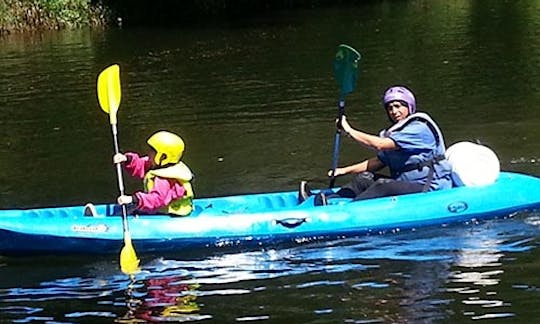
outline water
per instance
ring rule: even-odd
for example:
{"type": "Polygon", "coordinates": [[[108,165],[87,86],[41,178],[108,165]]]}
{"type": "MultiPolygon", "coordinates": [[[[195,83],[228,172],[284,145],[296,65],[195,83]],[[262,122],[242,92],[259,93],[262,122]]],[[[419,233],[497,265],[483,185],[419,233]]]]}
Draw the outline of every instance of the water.
{"type": "Polygon", "coordinates": [[[428,228],[414,232],[353,238],[300,246],[274,247],[258,251],[212,253],[208,255],[195,255],[189,251],[167,256],[147,256],[143,270],[133,281],[118,272],[116,263],[105,259],[93,260],[58,258],[20,259],[6,260],[7,265],[2,270],[2,278],[19,277],[16,286],[1,284],[2,315],[15,321],[98,322],[137,318],[160,317],[165,307],[181,304],[184,310],[194,311],[184,303],[187,297],[196,302],[197,312],[175,316],[176,321],[207,319],[217,322],[259,321],[282,322],[329,322],[342,321],[351,323],[392,322],[461,322],[469,320],[502,318],[507,322],[536,318],[538,311],[533,307],[538,293],[538,281],[533,277],[527,277],[527,267],[534,269],[538,254],[537,238],[540,213],[526,213],[482,223],[458,225],[447,228],[428,228]],[[40,264],[39,271],[27,271],[36,262],[40,264]]]}
{"type": "MultiPolygon", "coordinates": [[[[327,185],[326,170],[330,167],[338,91],[332,73],[333,55],[339,42],[355,46],[363,55],[357,89],[347,97],[346,115],[354,126],[375,133],[387,123],[380,107],[380,95],[389,84],[406,83],[417,93],[419,110],[426,110],[439,122],[448,144],[477,138],[497,151],[503,169],[539,175],[539,115],[535,106],[540,99],[540,56],[538,4],[534,2],[396,1],[367,3],[353,7],[286,12],[229,25],[176,29],[128,28],[104,32],[86,30],[13,36],[0,40],[0,167],[0,208],[13,208],[78,204],[88,201],[110,202],[117,196],[116,179],[111,161],[112,143],[107,116],[98,107],[94,86],[99,72],[111,63],[121,64],[122,101],[119,113],[120,144],[124,150],[145,151],[145,139],[158,128],[179,132],[188,143],[184,160],[196,172],[195,191],[200,196],[295,189],[300,179],[309,179],[314,187],[327,185]]],[[[143,271],[132,280],[119,272],[116,255],[24,258],[0,258],[0,322],[135,322],[133,318],[184,321],[237,322],[345,323],[465,322],[470,321],[521,322],[538,318],[539,213],[533,210],[486,222],[420,229],[413,231],[248,250],[227,249],[183,251],[173,255],[142,255],[143,271]]],[[[372,153],[344,139],[339,161],[343,164],[369,157],[372,153]]],[[[128,193],[141,187],[137,181],[125,179],[128,193]]]]}

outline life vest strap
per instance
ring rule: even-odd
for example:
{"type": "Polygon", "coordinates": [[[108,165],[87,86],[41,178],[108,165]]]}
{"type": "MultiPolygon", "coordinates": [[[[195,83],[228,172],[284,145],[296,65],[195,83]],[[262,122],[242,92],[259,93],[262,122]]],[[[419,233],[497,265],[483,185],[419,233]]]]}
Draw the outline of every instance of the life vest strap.
{"type": "Polygon", "coordinates": [[[428,160],[417,163],[409,164],[405,165],[398,173],[398,175],[415,170],[421,171],[425,167],[429,167],[428,177],[426,182],[424,185],[423,192],[427,192],[433,180],[434,172],[435,165],[447,158],[443,155],[438,155],[433,158],[428,160]]]}

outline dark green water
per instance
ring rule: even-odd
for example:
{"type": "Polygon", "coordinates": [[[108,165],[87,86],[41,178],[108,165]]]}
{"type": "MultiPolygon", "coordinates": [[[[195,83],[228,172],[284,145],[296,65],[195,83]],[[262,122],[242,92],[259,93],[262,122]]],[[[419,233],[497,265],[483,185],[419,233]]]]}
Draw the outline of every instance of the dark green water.
{"type": "MultiPolygon", "coordinates": [[[[117,195],[116,180],[111,160],[112,144],[108,120],[97,104],[95,85],[98,73],[109,64],[120,63],[123,89],[119,118],[120,146],[125,150],[145,151],[145,138],[159,129],[175,130],[187,143],[184,161],[196,172],[195,192],[199,196],[296,189],[299,179],[310,179],[314,186],[325,186],[331,161],[338,90],[333,78],[332,63],[337,44],[346,43],[357,48],[363,55],[357,89],[347,99],[347,115],[353,126],[375,133],[387,124],[379,102],[384,88],[397,83],[409,85],[417,94],[419,110],[427,111],[438,121],[445,134],[447,144],[476,138],[495,149],[503,169],[540,175],[540,114],[537,108],[540,97],[540,4],[533,1],[381,1],[340,9],[323,9],[280,13],[269,17],[211,27],[96,31],[86,30],[10,36],[0,41],[0,209],[113,201],[117,195]]],[[[539,248],[538,213],[530,212],[491,222],[376,237],[243,253],[239,251],[187,252],[177,256],[143,256],[146,271],[134,284],[142,292],[149,278],[173,277],[178,282],[198,282],[200,313],[217,322],[252,321],[286,322],[449,322],[483,320],[517,322],[538,318],[538,286],[539,248]]],[[[76,258],[0,259],[0,320],[79,322],[108,322],[126,313],[125,297],[129,281],[118,272],[115,258],[76,258]]],[[[344,139],[340,159],[342,164],[369,157],[373,154],[344,139]]],[[[126,179],[127,192],[140,189],[139,182],[126,179]]]]}

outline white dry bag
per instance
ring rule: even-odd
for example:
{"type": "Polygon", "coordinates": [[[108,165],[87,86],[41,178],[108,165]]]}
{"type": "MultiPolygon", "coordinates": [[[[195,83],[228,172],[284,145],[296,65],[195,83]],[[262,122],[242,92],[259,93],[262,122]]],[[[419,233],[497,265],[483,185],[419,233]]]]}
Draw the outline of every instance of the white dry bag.
{"type": "Polygon", "coordinates": [[[456,186],[478,186],[487,185],[495,182],[499,175],[500,171],[500,163],[496,154],[488,147],[470,142],[459,142],[452,145],[447,149],[445,154],[446,158],[450,163],[452,167],[452,177],[453,181],[456,186]]]}

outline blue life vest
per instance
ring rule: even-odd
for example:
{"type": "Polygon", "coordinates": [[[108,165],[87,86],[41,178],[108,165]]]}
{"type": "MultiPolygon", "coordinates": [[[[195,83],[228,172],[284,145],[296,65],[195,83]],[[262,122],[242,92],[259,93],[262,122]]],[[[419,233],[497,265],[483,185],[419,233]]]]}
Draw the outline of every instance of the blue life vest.
{"type": "Polygon", "coordinates": [[[381,151],[378,153],[378,157],[385,165],[389,167],[392,178],[402,181],[419,183],[425,185],[425,191],[430,190],[438,190],[452,187],[451,172],[451,166],[444,156],[445,150],[445,143],[440,129],[430,116],[424,113],[418,112],[409,116],[381,132],[380,136],[392,139],[399,148],[395,150],[381,151]]]}

